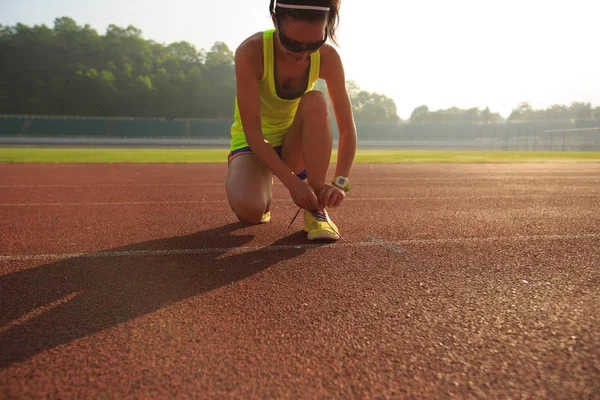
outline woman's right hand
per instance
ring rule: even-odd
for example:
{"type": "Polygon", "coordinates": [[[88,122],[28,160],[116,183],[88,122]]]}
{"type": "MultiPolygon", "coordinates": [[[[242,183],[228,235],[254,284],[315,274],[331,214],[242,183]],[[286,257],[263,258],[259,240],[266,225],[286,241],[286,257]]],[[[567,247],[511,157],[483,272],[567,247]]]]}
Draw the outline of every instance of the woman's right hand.
{"type": "Polygon", "coordinates": [[[310,211],[314,211],[321,210],[317,196],[312,188],[308,184],[308,183],[298,178],[296,178],[288,189],[289,189],[291,195],[293,200],[297,206],[306,210],[310,211]]]}

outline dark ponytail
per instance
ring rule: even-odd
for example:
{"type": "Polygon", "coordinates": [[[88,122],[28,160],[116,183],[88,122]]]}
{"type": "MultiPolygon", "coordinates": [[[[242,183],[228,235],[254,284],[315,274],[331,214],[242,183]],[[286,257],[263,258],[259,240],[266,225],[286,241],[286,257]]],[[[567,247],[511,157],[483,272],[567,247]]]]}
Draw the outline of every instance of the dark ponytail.
{"type": "Polygon", "coordinates": [[[339,12],[341,0],[279,0],[283,3],[297,5],[305,5],[329,7],[330,11],[326,12],[315,10],[295,9],[275,7],[275,0],[270,0],[270,5],[269,10],[271,15],[276,14],[281,19],[288,17],[297,20],[301,20],[311,22],[319,22],[325,19],[327,20],[327,29],[329,34],[329,38],[337,45],[336,36],[336,32],[339,22],[339,12]]]}

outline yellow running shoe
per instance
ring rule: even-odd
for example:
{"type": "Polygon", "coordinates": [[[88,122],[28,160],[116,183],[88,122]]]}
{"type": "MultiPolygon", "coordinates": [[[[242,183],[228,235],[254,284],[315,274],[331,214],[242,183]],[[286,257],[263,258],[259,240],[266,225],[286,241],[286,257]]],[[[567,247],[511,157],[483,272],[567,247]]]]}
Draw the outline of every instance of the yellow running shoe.
{"type": "Polygon", "coordinates": [[[340,239],[340,236],[335,232],[339,229],[331,220],[328,215],[326,210],[320,211],[314,211],[312,212],[305,210],[304,213],[305,224],[304,231],[308,233],[307,237],[310,240],[329,240],[334,241],[340,239]]]}
{"type": "MultiPolygon", "coordinates": [[[[262,224],[270,222],[271,218],[271,214],[270,211],[266,211],[268,212],[264,213],[261,219],[260,224],[262,224]]],[[[274,183],[274,177],[272,177],[272,186],[274,183]]]]}
{"type": "Polygon", "coordinates": [[[260,223],[262,224],[270,222],[271,216],[271,215],[270,211],[266,211],[268,212],[264,213],[261,219],[260,223]]]}

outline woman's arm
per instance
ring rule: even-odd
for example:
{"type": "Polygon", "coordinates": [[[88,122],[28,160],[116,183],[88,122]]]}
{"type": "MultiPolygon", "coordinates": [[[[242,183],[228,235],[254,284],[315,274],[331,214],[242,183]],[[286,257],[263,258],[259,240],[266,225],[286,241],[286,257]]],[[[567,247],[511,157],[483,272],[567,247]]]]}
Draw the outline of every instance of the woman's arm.
{"type": "Polygon", "coordinates": [[[339,131],[338,154],[335,176],[341,176],[348,177],[355,157],[357,144],[357,133],[349,95],[346,86],[344,68],[340,57],[337,51],[331,46],[327,45],[322,48],[322,60],[320,76],[326,81],[327,86],[339,131]]]}
{"type": "Polygon", "coordinates": [[[253,48],[256,43],[247,40],[236,50],[235,57],[236,81],[238,106],[246,140],[252,151],[280,179],[285,186],[289,187],[296,178],[292,171],[287,167],[265,139],[262,132],[259,83],[262,75],[262,59],[257,58],[257,53],[262,56],[262,48],[259,53],[253,48]]]}

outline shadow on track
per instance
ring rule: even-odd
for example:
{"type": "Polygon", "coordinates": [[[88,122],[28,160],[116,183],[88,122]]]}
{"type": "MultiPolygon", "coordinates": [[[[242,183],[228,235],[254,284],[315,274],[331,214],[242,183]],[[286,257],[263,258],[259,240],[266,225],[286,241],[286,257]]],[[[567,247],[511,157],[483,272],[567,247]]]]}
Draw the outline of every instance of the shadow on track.
{"type": "MultiPolygon", "coordinates": [[[[306,248],[287,248],[275,251],[260,249],[242,253],[225,254],[251,241],[252,235],[234,235],[235,231],[243,227],[239,222],[185,236],[161,239],[105,250],[111,252],[182,249],[195,249],[218,238],[219,247],[226,250],[196,254],[168,255],[102,256],[94,257],[95,252],[86,256],[71,258],[0,276],[0,369],[28,359],[43,351],[65,344],[152,312],[180,301],[246,278],[279,263],[299,256],[305,252],[306,248]]],[[[305,234],[298,232],[274,242],[270,246],[306,244],[305,234]]]]}

